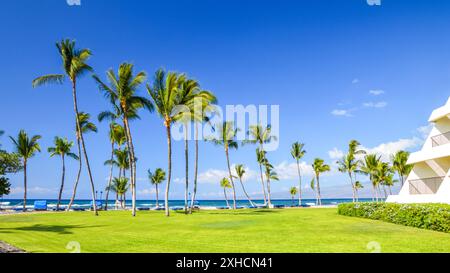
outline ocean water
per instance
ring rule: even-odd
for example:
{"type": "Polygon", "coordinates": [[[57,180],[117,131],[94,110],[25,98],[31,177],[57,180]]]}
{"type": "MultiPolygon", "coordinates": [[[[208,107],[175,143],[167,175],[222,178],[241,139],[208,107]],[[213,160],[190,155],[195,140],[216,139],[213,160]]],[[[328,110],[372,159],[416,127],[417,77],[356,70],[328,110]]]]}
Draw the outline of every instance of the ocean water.
{"type": "MultiPolygon", "coordinates": [[[[226,206],[226,200],[198,200],[198,205],[205,207],[222,207],[226,206]]],[[[277,199],[272,201],[272,204],[276,205],[293,206],[298,206],[298,199],[281,199],[277,199]]],[[[0,201],[0,206],[4,207],[7,206],[18,206],[22,205],[23,201],[22,199],[4,199],[0,201]]],[[[47,200],[47,204],[50,209],[56,207],[57,200],[53,199],[27,199],[27,207],[33,208],[34,201],[43,200],[47,200]]],[[[322,199],[322,205],[336,205],[342,203],[352,202],[352,199],[322,199]]],[[[136,202],[138,208],[151,208],[156,206],[156,200],[137,200],[136,202]]],[[[89,208],[92,200],[76,200],[73,205],[73,207],[89,208]]],[[[184,200],[169,200],[169,207],[180,207],[184,206],[184,200]]],[[[237,200],[237,206],[244,207],[250,206],[248,200],[237,200]]],[[[317,201],[314,199],[305,199],[301,201],[303,205],[313,205],[317,201]]],[[[70,200],[65,199],[60,202],[63,207],[68,205],[70,200]]],[[[265,201],[261,200],[252,200],[257,205],[263,205],[265,201]]],[[[114,200],[108,200],[108,207],[114,207],[114,200]]],[[[361,198],[359,202],[370,202],[372,199],[361,198]]],[[[131,200],[126,200],[126,206],[131,208],[131,200]]],[[[160,207],[164,205],[164,200],[159,200],[160,207]]],[[[230,205],[232,205],[232,200],[229,200],[230,205]]]]}

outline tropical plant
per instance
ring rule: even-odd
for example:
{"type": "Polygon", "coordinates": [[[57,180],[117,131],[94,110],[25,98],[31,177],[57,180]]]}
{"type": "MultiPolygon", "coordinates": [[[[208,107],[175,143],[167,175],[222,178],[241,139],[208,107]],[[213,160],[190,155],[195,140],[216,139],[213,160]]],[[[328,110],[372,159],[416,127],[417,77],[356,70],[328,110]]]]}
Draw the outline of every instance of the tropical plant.
{"type": "MultiPolygon", "coordinates": [[[[80,134],[78,134],[78,130],[76,130],[77,146],[78,152],[77,157],[78,155],[78,170],[73,190],[72,196],[70,200],[69,205],[67,206],[67,210],[68,212],[71,208],[75,200],[78,186],[81,174],[82,168],[81,145],[81,141],[80,134]]],[[[78,115],[78,119],[79,123],[80,131],[84,135],[90,132],[97,132],[98,130],[95,124],[90,121],[90,114],[83,112],[79,112],[78,115]]],[[[76,125],[76,129],[78,127],[77,123],[76,125]]],[[[95,197],[95,192],[94,194],[94,199],[95,197]]],[[[92,186],[91,184],[91,188],[92,190],[92,186]]],[[[95,209],[97,209],[96,207],[95,205],[95,209]]]]}
{"type": "Polygon", "coordinates": [[[235,166],[235,170],[243,191],[249,202],[252,207],[255,207],[255,205],[253,202],[245,189],[243,182],[243,176],[245,175],[246,171],[244,165],[240,164],[235,166]]]}
{"type": "MultiPolygon", "coordinates": [[[[99,122],[106,120],[110,120],[109,127],[109,138],[111,145],[111,152],[110,161],[113,161],[114,157],[115,145],[117,144],[120,148],[126,141],[126,136],[124,128],[120,125],[115,122],[120,116],[112,112],[104,111],[98,115],[99,122]]],[[[110,164],[110,172],[107,189],[109,189],[109,185],[112,183],[113,175],[114,164],[110,164]]],[[[109,209],[108,208],[109,190],[106,190],[105,201],[105,210],[109,209]]]]}
{"type": "Polygon", "coordinates": [[[165,212],[166,216],[170,215],[168,203],[172,170],[172,145],[171,128],[172,124],[182,118],[183,114],[175,111],[178,105],[180,105],[182,98],[179,96],[181,85],[186,79],[185,75],[172,72],[166,73],[164,70],[160,69],[156,72],[153,86],[147,85],[147,90],[151,98],[158,113],[163,120],[163,124],[166,130],[168,147],[168,175],[165,193],[165,212]]]}
{"type": "Polygon", "coordinates": [[[36,153],[41,151],[40,146],[38,142],[42,137],[39,135],[35,135],[30,138],[27,133],[23,130],[21,130],[18,135],[16,139],[10,136],[10,140],[11,139],[15,147],[16,152],[22,160],[23,169],[24,173],[24,192],[23,211],[26,212],[27,190],[27,164],[29,159],[33,157],[36,153]]]}
{"type": "Polygon", "coordinates": [[[230,207],[229,202],[227,196],[226,189],[232,188],[232,186],[228,178],[224,178],[220,181],[220,185],[223,189],[224,193],[224,195],[228,209],[230,207]]]}
{"type": "Polygon", "coordinates": [[[233,209],[236,209],[236,193],[235,186],[231,169],[230,161],[229,156],[229,149],[238,149],[238,144],[236,140],[235,140],[238,129],[234,127],[233,122],[227,121],[216,125],[217,136],[208,139],[213,143],[218,146],[222,146],[224,148],[226,159],[230,182],[232,187],[233,193],[233,209]]]}
{"type": "Polygon", "coordinates": [[[149,169],[148,172],[148,176],[151,183],[151,184],[155,186],[156,192],[156,207],[159,207],[158,189],[158,185],[165,181],[166,177],[166,174],[164,170],[160,168],[158,168],[152,173],[149,169]]]}
{"type": "Polygon", "coordinates": [[[357,201],[356,200],[356,191],[355,184],[353,180],[353,173],[358,170],[359,165],[358,163],[350,153],[346,155],[341,159],[342,160],[337,161],[338,166],[338,170],[343,173],[347,173],[349,177],[352,188],[352,194],[353,202],[357,201]]]}
{"type": "Polygon", "coordinates": [[[292,200],[292,205],[296,204],[295,203],[294,201],[296,194],[297,196],[298,191],[297,187],[291,187],[290,190],[290,192],[292,200]]]}
{"type": "Polygon", "coordinates": [[[271,201],[271,181],[277,181],[279,180],[278,175],[274,170],[274,167],[266,160],[264,164],[265,170],[265,174],[267,182],[267,186],[268,202],[268,207],[271,208],[273,207],[271,201]]]}
{"type": "Polygon", "coordinates": [[[54,147],[49,147],[48,150],[49,154],[50,152],[50,157],[56,156],[60,156],[62,161],[62,167],[61,184],[58,196],[58,199],[56,209],[58,211],[60,207],[63,189],[64,189],[65,175],[65,160],[66,156],[73,159],[78,160],[79,158],[76,154],[71,152],[71,148],[72,148],[74,144],[72,141],[68,141],[66,137],[65,139],[59,137],[55,137],[54,142],[54,147]]]}
{"type": "Polygon", "coordinates": [[[415,165],[409,164],[407,164],[408,159],[410,155],[410,153],[406,151],[398,151],[391,159],[394,171],[396,171],[399,177],[402,186],[403,186],[406,178],[410,173],[415,165]]]}
{"type": "Polygon", "coordinates": [[[303,205],[302,204],[302,177],[300,164],[300,160],[305,156],[306,152],[304,149],[305,144],[299,142],[295,142],[291,147],[291,156],[296,160],[298,176],[299,176],[299,186],[298,190],[299,198],[299,206],[303,205]]]}
{"type": "Polygon", "coordinates": [[[313,165],[312,165],[315,175],[316,184],[317,194],[318,205],[321,206],[322,204],[321,196],[320,183],[320,177],[321,173],[327,172],[330,171],[330,166],[324,163],[324,160],[320,159],[321,158],[316,158],[314,161],[313,165]]]}
{"type": "Polygon", "coordinates": [[[256,151],[256,155],[257,161],[259,165],[260,175],[262,187],[263,194],[264,200],[264,206],[268,205],[267,204],[267,198],[266,189],[264,181],[263,170],[263,165],[264,167],[266,160],[267,162],[266,156],[266,152],[262,150],[259,148],[257,148],[256,151]]]}
{"type": "Polygon", "coordinates": [[[126,142],[129,153],[130,176],[130,180],[132,196],[132,215],[136,217],[136,162],[134,146],[129,122],[131,118],[138,118],[138,110],[144,108],[152,112],[154,108],[151,102],[147,99],[136,94],[139,87],[143,84],[146,79],[146,73],[142,71],[134,75],[134,64],[122,63],[119,67],[117,74],[111,69],[106,72],[107,78],[109,85],[100,80],[99,76],[93,75],[94,79],[105,96],[117,111],[123,122],[123,126],[125,130],[127,142],[126,142]]]}
{"type": "Polygon", "coordinates": [[[112,182],[112,184],[105,190],[110,190],[116,193],[117,196],[120,197],[120,202],[122,209],[125,208],[126,198],[126,194],[129,188],[129,179],[125,177],[115,177],[112,182]]]}
{"type": "Polygon", "coordinates": [[[3,196],[10,194],[10,189],[11,185],[6,177],[0,177],[0,198],[3,198],[3,196]]]}
{"type": "Polygon", "coordinates": [[[95,199],[95,190],[93,178],[90,166],[87,152],[79,118],[77,95],[77,82],[80,77],[89,72],[94,70],[86,63],[92,54],[89,49],[77,49],[75,46],[75,41],[67,39],[57,43],[56,46],[61,57],[63,64],[64,74],[50,74],[36,78],[32,83],[33,87],[35,87],[51,83],[62,84],[67,76],[71,82],[74,109],[76,121],[77,140],[80,141],[82,148],[90,181],[94,214],[98,216],[95,199]]]}
{"type": "Polygon", "coordinates": [[[258,145],[256,152],[257,156],[257,161],[259,165],[260,169],[260,173],[263,192],[264,198],[264,205],[268,204],[267,203],[267,198],[266,191],[264,183],[262,168],[265,164],[266,158],[266,153],[263,145],[277,140],[276,136],[272,135],[272,129],[271,125],[263,126],[261,123],[256,125],[251,125],[247,133],[249,139],[243,141],[243,144],[254,144],[258,145]]]}
{"type": "Polygon", "coordinates": [[[381,160],[381,157],[375,154],[369,154],[364,157],[364,158],[358,171],[359,172],[369,176],[369,180],[371,181],[373,192],[373,198],[371,199],[378,201],[378,182],[374,177],[378,167],[381,160]]]}
{"type": "Polygon", "coordinates": [[[380,184],[383,188],[385,198],[387,198],[387,195],[386,186],[391,187],[394,183],[393,178],[394,172],[390,166],[389,163],[380,161],[374,173],[373,177],[379,187],[380,184]]]}

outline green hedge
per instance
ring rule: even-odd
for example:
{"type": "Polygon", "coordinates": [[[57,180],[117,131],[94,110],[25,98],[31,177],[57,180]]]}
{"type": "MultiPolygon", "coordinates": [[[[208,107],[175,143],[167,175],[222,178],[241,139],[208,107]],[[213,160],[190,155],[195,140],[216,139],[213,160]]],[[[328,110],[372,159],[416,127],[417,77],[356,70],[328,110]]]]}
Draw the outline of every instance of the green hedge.
{"type": "Polygon", "coordinates": [[[338,206],[338,213],[341,215],[366,218],[376,220],[380,220],[392,223],[408,226],[450,233],[450,205],[444,204],[406,204],[384,203],[345,203],[338,206]]]}

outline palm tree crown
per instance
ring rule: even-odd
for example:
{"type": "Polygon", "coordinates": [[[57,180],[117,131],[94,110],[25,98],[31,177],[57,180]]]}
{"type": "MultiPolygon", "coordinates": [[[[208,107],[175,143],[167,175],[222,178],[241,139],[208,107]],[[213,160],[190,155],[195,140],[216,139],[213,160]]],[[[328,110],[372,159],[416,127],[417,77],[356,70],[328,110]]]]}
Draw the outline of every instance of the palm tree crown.
{"type": "Polygon", "coordinates": [[[164,170],[160,168],[158,168],[153,172],[152,173],[149,169],[148,172],[148,176],[151,183],[153,185],[161,184],[166,178],[166,174],[164,170]]]}
{"type": "Polygon", "coordinates": [[[49,151],[51,157],[58,155],[59,156],[68,156],[74,159],[78,160],[79,158],[76,154],[71,152],[71,148],[72,148],[74,144],[72,141],[68,141],[66,137],[65,139],[59,137],[55,137],[54,142],[55,147],[49,147],[48,149],[48,153],[49,151]]]}
{"type": "Polygon", "coordinates": [[[36,152],[40,152],[41,151],[40,146],[38,142],[41,138],[41,136],[39,135],[35,135],[30,138],[27,133],[23,130],[21,130],[18,135],[17,140],[12,137],[10,137],[10,138],[14,144],[17,154],[18,154],[25,160],[26,160],[34,156],[36,152]]]}

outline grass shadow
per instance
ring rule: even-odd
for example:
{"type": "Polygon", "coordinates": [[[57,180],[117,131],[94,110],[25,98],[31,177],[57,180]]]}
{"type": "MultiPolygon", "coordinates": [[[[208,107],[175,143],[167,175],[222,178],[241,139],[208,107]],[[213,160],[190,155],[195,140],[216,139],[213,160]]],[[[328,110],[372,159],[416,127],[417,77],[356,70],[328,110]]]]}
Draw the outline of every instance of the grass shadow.
{"type": "Polygon", "coordinates": [[[75,229],[86,228],[101,227],[99,226],[94,226],[72,225],[50,225],[34,224],[36,225],[13,228],[0,228],[0,233],[10,233],[13,231],[26,231],[47,232],[51,232],[63,235],[66,234],[73,234],[72,230],[75,229]]]}
{"type": "Polygon", "coordinates": [[[235,216],[242,215],[257,215],[272,214],[279,213],[282,211],[280,210],[250,210],[242,211],[244,210],[238,211],[227,210],[223,210],[219,212],[216,212],[208,211],[208,214],[225,215],[237,215],[235,216]]]}

